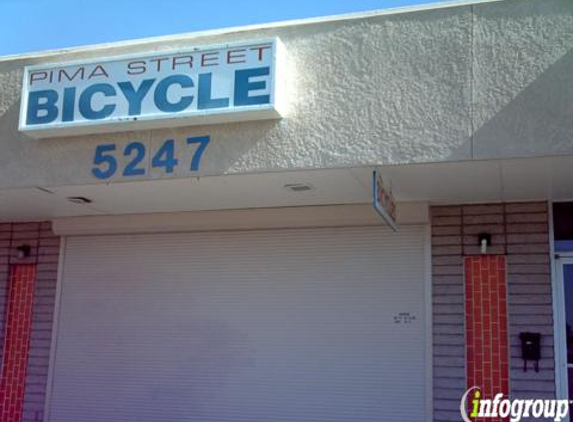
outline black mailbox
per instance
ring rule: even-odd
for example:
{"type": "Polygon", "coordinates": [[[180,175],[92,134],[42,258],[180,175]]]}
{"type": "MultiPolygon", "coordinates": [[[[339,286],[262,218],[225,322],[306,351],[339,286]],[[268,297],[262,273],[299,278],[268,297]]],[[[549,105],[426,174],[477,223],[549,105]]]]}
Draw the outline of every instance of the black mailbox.
{"type": "Polygon", "coordinates": [[[541,333],[521,332],[520,336],[522,352],[522,357],[524,361],[524,372],[528,371],[527,370],[527,361],[534,361],[535,372],[539,372],[539,361],[541,357],[541,333]]]}

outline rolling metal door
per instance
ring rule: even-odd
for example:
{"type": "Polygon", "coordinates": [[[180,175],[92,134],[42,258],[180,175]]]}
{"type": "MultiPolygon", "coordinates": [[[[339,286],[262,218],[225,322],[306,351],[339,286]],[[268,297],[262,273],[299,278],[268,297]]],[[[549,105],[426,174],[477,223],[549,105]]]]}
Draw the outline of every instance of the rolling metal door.
{"type": "Polygon", "coordinates": [[[284,230],[75,237],[67,238],[63,265],[56,344],[48,417],[49,422],[274,422],[425,421],[425,353],[424,254],[424,227],[407,225],[396,234],[383,227],[284,230]]]}

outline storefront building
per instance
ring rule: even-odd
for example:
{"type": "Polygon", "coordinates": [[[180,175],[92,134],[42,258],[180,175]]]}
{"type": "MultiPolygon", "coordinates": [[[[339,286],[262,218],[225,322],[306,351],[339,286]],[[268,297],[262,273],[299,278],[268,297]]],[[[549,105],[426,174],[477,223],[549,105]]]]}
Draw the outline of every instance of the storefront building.
{"type": "Polygon", "coordinates": [[[573,4],[568,0],[505,0],[412,8],[279,23],[0,58],[0,359],[0,420],[8,422],[337,421],[459,421],[465,391],[477,385],[485,398],[501,393],[511,399],[566,399],[570,393],[569,319],[573,320],[573,179],[573,4]]]}

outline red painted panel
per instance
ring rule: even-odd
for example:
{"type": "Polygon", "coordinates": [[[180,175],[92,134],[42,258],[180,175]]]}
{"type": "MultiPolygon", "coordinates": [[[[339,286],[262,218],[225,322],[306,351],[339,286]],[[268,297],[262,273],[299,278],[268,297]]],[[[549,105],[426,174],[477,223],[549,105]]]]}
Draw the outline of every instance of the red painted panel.
{"type": "MultiPolygon", "coordinates": [[[[468,388],[476,386],[480,388],[482,393],[482,398],[492,399],[501,392],[506,398],[509,393],[509,387],[507,381],[509,377],[509,361],[508,350],[506,293],[507,294],[506,260],[505,256],[495,255],[480,255],[466,257],[464,262],[465,274],[465,283],[466,341],[467,375],[468,388]]],[[[507,420],[500,418],[487,418],[488,422],[501,422],[507,420]]]]}
{"type": "Polygon", "coordinates": [[[0,382],[0,421],[5,422],[21,422],[25,387],[26,370],[30,345],[30,336],[34,290],[34,285],[36,277],[36,264],[19,265],[11,266],[6,324],[6,335],[4,343],[4,356],[0,382]]]}

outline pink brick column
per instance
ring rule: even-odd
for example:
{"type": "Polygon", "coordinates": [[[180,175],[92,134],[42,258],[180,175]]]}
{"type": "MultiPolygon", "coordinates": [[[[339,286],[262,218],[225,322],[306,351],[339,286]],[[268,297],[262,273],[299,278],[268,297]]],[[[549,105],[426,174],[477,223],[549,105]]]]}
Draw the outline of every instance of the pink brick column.
{"type": "Polygon", "coordinates": [[[4,352],[0,383],[0,420],[4,422],[20,422],[22,417],[27,365],[28,361],[34,292],[34,285],[36,277],[36,264],[18,264],[12,266],[10,274],[8,300],[8,306],[6,322],[6,333],[4,343],[4,352]]]}

